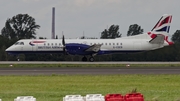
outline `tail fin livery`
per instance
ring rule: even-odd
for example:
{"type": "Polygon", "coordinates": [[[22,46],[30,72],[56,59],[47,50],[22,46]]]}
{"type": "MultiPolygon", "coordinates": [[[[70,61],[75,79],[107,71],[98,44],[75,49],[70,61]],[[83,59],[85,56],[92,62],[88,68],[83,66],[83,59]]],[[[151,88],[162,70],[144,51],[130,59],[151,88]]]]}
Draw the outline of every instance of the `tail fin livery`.
{"type": "Polygon", "coordinates": [[[157,23],[151,31],[154,32],[165,32],[169,33],[171,20],[172,20],[172,15],[166,14],[164,14],[157,23]]]}
{"type": "Polygon", "coordinates": [[[163,35],[164,37],[164,41],[168,43],[168,45],[172,45],[173,43],[174,42],[169,42],[168,39],[168,34],[170,29],[170,25],[172,20],[172,15],[168,14],[164,14],[153,28],[151,31],[152,32],[148,32],[148,36],[149,34],[152,39],[153,39],[157,37],[157,35],[163,35]]]}

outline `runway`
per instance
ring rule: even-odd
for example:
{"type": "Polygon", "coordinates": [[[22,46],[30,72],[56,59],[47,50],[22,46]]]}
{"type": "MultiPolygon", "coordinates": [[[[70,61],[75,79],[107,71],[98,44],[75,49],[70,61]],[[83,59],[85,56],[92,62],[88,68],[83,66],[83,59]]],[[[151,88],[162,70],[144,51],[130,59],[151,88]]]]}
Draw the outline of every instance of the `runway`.
{"type": "Polygon", "coordinates": [[[85,62],[75,61],[77,62],[71,61],[0,61],[0,64],[180,64],[180,62],[138,62],[124,61],[110,62],[106,61],[104,62],[85,62]]]}
{"type": "Polygon", "coordinates": [[[123,74],[180,74],[180,69],[163,69],[137,69],[139,68],[133,69],[129,68],[125,69],[115,68],[83,68],[51,68],[14,68],[8,67],[10,68],[0,68],[0,75],[75,75],[79,74],[80,75],[102,75],[123,74]]]}
{"type": "MultiPolygon", "coordinates": [[[[180,74],[180,68],[178,67],[162,67],[154,68],[148,67],[142,68],[144,67],[138,68],[139,67],[134,68],[130,67],[125,68],[111,67],[95,67],[97,68],[91,67],[93,68],[89,67],[83,68],[82,66],[81,68],[75,67],[62,67],[64,68],[58,67],[36,67],[31,68],[23,67],[19,68],[15,67],[2,68],[1,66],[0,71],[0,75],[54,75],[52,74],[61,75],[74,75],[78,74],[83,75],[103,75],[122,74],[180,74]]],[[[35,64],[131,64],[129,65],[134,64],[180,64],[180,62],[127,62],[129,61],[121,62],[70,62],[72,61],[66,62],[59,62],[35,61],[36,62],[29,61],[1,61],[0,64],[9,64],[7,65],[16,64],[30,64],[28,65],[35,64]]]]}

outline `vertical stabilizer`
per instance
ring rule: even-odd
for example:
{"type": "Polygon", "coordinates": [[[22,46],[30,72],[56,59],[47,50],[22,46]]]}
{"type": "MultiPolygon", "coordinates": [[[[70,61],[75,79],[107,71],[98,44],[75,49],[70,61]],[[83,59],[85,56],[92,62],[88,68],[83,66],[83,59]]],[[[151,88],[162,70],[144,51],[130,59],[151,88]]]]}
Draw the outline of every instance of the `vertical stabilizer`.
{"type": "Polygon", "coordinates": [[[157,37],[157,35],[164,35],[164,39],[165,41],[168,45],[172,45],[173,43],[174,42],[169,42],[168,39],[168,34],[170,29],[170,25],[172,20],[172,15],[170,14],[164,14],[153,28],[150,33],[149,31],[148,34],[148,35],[153,39],[157,37]]]}
{"type": "Polygon", "coordinates": [[[172,19],[172,15],[168,14],[164,14],[157,23],[151,31],[154,32],[164,32],[169,33],[171,21],[172,19]]]}

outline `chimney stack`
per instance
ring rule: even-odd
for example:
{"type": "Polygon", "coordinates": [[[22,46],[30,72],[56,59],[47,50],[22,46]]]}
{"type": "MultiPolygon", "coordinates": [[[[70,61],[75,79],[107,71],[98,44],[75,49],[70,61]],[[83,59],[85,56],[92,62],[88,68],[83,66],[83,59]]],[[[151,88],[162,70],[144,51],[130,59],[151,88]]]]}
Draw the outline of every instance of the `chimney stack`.
{"type": "Polygon", "coordinates": [[[53,7],[52,10],[52,34],[51,38],[54,39],[55,39],[55,7],[53,7]]]}

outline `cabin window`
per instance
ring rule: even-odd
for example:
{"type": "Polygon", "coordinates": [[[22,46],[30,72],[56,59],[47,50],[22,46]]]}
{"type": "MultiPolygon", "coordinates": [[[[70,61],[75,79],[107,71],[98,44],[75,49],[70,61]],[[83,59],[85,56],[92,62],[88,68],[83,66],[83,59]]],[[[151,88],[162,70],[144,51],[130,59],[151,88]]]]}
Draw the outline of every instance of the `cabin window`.
{"type": "Polygon", "coordinates": [[[59,46],[61,46],[61,43],[59,43],[59,46]]]}
{"type": "Polygon", "coordinates": [[[119,45],[119,43],[116,44],[119,45]]]}
{"type": "Polygon", "coordinates": [[[104,44],[107,45],[107,43],[104,44]]]}
{"type": "Polygon", "coordinates": [[[92,45],[92,43],[89,44],[92,45]]]}
{"type": "Polygon", "coordinates": [[[54,44],[57,46],[57,43],[54,44]]]}
{"type": "Polygon", "coordinates": [[[108,44],[111,45],[111,43],[108,44]]]}
{"type": "Polygon", "coordinates": [[[119,44],[122,45],[122,43],[119,44]]]}
{"type": "Polygon", "coordinates": [[[46,46],[46,43],[44,43],[44,46],[46,46]]]}
{"type": "Polygon", "coordinates": [[[115,43],[112,44],[115,45],[115,43]]]}
{"type": "Polygon", "coordinates": [[[49,47],[49,42],[48,45],[49,47]]]}
{"type": "Polygon", "coordinates": [[[100,44],[103,45],[103,44],[104,43],[100,44]]]}
{"type": "Polygon", "coordinates": [[[53,43],[50,44],[53,46],[53,43]]]}

